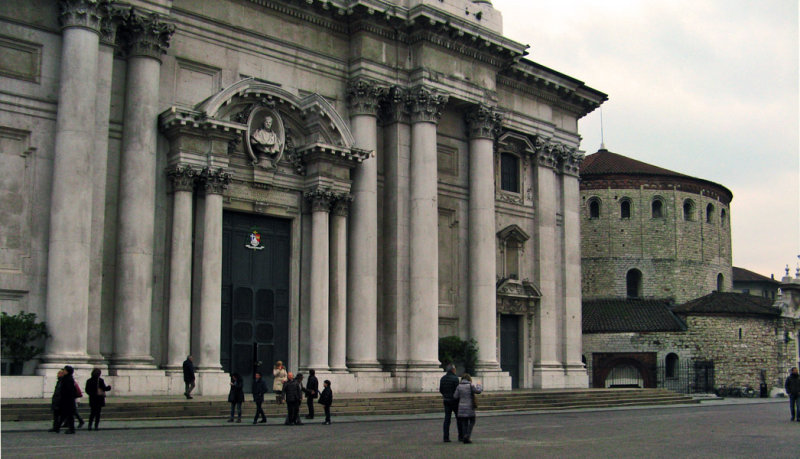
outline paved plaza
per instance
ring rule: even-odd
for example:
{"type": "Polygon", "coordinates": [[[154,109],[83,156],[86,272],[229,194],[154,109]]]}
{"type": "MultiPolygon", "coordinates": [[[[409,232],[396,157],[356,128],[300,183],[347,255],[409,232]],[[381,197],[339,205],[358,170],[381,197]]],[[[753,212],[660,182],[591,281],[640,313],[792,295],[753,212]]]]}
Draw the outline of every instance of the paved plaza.
{"type": "Polygon", "coordinates": [[[80,431],[73,436],[45,432],[46,424],[38,431],[10,431],[10,422],[3,426],[2,455],[9,457],[289,457],[431,457],[610,457],[748,457],[797,458],[800,444],[800,422],[789,423],[788,402],[744,403],[732,401],[680,407],[598,410],[577,410],[569,412],[526,414],[480,414],[473,435],[474,444],[442,443],[441,418],[434,416],[407,417],[403,419],[368,417],[334,419],[333,426],[323,426],[317,418],[304,426],[288,427],[274,417],[265,425],[215,423],[206,421],[203,425],[182,421],[163,422],[159,427],[108,422],[108,429],[97,432],[80,431]]]}

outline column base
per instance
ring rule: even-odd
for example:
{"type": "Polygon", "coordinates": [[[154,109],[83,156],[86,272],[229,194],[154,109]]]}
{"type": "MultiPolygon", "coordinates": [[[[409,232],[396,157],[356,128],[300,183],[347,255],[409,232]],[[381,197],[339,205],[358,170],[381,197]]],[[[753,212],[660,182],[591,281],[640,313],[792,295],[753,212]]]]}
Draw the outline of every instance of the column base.
{"type": "Polygon", "coordinates": [[[377,360],[359,361],[348,360],[346,363],[348,370],[353,371],[364,372],[371,371],[378,372],[383,370],[381,364],[377,360]]]}
{"type": "Polygon", "coordinates": [[[196,393],[203,396],[216,395],[228,395],[230,388],[230,374],[223,372],[221,368],[219,369],[200,369],[195,372],[196,380],[196,393]]]}
{"type": "Polygon", "coordinates": [[[511,378],[510,374],[501,370],[499,367],[495,369],[476,369],[476,373],[473,377],[473,382],[482,385],[484,391],[508,391],[512,389],[511,378]]]}
{"type": "Polygon", "coordinates": [[[149,355],[128,355],[124,356],[113,356],[109,365],[110,369],[129,370],[156,370],[157,368],[154,363],[154,359],[149,355]]]}
{"type": "Polygon", "coordinates": [[[439,382],[445,371],[437,365],[433,366],[421,366],[417,365],[412,367],[409,363],[409,368],[403,371],[397,371],[394,378],[398,386],[398,390],[409,392],[438,392],[439,388],[439,382]]]}
{"type": "Polygon", "coordinates": [[[533,367],[533,388],[542,389],[563,388],[565,383],[565,374],[563,366],[560,362],[536,362],[533,367]]]}
{"type": "Polygon", "coordinates": [[[588,373],[583,362],[577,362],[575,363],[568,363],[565,367],[565,388],[588,388],[589,380],[588,373]]]}

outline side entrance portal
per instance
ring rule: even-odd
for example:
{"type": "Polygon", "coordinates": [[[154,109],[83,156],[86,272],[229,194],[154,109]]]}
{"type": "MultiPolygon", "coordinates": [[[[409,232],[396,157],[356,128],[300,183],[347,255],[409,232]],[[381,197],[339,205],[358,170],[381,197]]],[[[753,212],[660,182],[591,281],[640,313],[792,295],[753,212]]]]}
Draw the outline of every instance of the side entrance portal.
{"type": "Polygon", "coordinates": [[[246,393],[250,392],[255,371],[260,370],[271,389],[272,383],[272,367],[276,360],[281,360],[288,366],[289,307],[290,225],[289,220],[226,211],[223,216],[223,250],[221,311],[222,317],[221,340],[221,363],[224,370],[242,376],[246,393]]]}
{"type": "Polygon", "coordinates": [[[520,346],[519,335],[519,320],[520,316],[505,314],[500,315],[501,323],[500,329],[501,349],[501,353],[500,363],[502,371],[508,372],[511,377],[511,388],[519,388],[519,350],[520,346]]]}

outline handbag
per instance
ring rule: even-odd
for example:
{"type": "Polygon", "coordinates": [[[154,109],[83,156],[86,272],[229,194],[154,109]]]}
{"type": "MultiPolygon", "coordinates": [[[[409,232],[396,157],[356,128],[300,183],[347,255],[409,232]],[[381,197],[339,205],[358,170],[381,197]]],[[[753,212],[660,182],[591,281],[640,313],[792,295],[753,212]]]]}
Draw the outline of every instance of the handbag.
{"type": "Polygon", "coordinates": [[[97,396],[101,397],[105,397],[106,396],[106,392],[103,388],[102,385],[98,379],[97,384],[97,396]]]}

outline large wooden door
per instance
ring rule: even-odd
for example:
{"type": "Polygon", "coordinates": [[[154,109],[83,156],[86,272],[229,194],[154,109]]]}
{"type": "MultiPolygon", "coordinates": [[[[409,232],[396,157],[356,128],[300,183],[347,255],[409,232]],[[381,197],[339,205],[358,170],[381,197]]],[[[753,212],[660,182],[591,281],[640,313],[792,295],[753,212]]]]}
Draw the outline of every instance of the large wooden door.
{"type": "Polygon", "coordinates": [[[242,375],[246,391],[250,390],[255,371],[260,370],[271,388],[272,366],[276,360],[283,360],[288,366],[288,343],[290,240],[290,220],[230,212],[225,212],[223,218],[223,243],[221,363],[225,371],[242,375]]]}
{"type": "Polygon", "coordinates": [[[511,377],[512,388],[519,388],[519,316],[503,314],[501,317],[500,337],[501,345],[501,360],[500,365],[502,370],[509,373],[511,377]]]}

